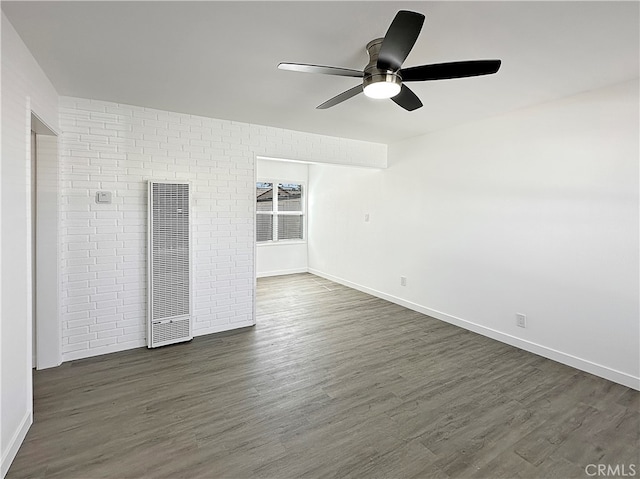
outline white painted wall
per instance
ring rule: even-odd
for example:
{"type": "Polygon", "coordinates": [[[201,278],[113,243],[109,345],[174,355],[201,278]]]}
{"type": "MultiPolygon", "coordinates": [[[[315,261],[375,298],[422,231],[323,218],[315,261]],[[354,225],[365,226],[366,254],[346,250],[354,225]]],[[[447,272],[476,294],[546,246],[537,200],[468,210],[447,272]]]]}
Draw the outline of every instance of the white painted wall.
{"type": "Polygon", "coordinates": [[[254,252],[256,155],[273,156],[282,154],[297,158],[324,158],[329,162],[348,162],[359,165],[386,165],[386,145],[345,140],[266,127],[78,98],[61,98],[60,119],[62,134],[61,157],[61,242],[62,258],[61,303],[63,361],[86,357],[144,345],[146,310],[146,180],[187,180],[193,184],[194,284],[194,335],[200,335],[242,327],[254,324],[255,259],[254,252]],[[95,195],[100,189],[112,192],[112,204],[95,204],[95,195]]]}
{"type": "MultiPolygon", "coordinates": [[[[308,271],[307,250],[307,241],[305,237],[305,241],[298,242],[285,241],[272,243],[261,243],[257,245],[256,260],[256,267],[257,277],[271,276],[304,272],[308,271]]],[[[303,184],[305,198],[308,198],[308,164],[304,163],[258,159],[256,166],[256,180],[299,182],[303,184]]],[[[308,215],[305,214],[305,223],[308,222],[308,215]]]]}
{"type": "Polygon", "coordinates": [[[58,124],[58,97],[57,93],[3,13],[1,23],[1,101],[2,105],[0,205],[1,216],[0,229],[0,361],[0,430],[1,474],[5,475],[32,421],[33,414],[32,395],[31,260],[30,232],[31,228],[30,197],[30,134],[31,110],[55,130],[58,124]]]}
{"type": "Polygon", "coordinates": [[[500,340],[636,388],[640,387],[639,264],[639,154],[639,114],[638,81],[633,81],[390,145],[388,169],[377,171],[310,165],[309,265],[310,270],[500,340]],[[515,327],[515,312],[527,314],[528,328],[515,327]],[[408,278],[407,287],[400,286],[400,275],[408,278]],[[370,214],[370,222],[364,223],[365,213],[370,214]]]}

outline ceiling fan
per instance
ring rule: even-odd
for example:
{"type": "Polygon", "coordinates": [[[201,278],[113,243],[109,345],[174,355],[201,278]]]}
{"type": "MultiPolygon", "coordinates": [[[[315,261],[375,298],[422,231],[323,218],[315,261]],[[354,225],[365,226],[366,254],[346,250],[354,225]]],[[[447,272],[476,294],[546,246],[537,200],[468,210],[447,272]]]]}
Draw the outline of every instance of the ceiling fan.
{"type": "Polygon", "coordinates": [[[280,63],[277,68],[284,70],[363,78],[362,84],[348,90],[319,105],[316,109],[328,109],[362,92],[372,98],[390,98],[405,110],[412,111],[424,106],[419,98],[403,82],[436,80],[469,77],[496,73],[500,67],[502,60],[474,60],[425,65],[407,68],[401,68],[403,63],[417,40],[426,16],[416,12],[402,10],[397,13],[384,38],[380,38],[370,41],[366,46],[370,61],[362,71],[337,67],[290,63],[280,63]]]}

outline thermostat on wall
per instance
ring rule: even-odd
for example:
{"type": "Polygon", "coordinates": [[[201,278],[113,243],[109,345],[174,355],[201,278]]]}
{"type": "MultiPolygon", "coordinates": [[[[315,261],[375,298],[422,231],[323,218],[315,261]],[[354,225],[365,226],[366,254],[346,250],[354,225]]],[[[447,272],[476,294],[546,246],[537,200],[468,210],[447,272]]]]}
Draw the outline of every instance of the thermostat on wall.
{"type": "Polygon", "coordinates": [[[107,191],[98,191],[96,194],[96,203],[103,204],[110,204],[112,200],[112,196],[111,192],[107,191]]]}

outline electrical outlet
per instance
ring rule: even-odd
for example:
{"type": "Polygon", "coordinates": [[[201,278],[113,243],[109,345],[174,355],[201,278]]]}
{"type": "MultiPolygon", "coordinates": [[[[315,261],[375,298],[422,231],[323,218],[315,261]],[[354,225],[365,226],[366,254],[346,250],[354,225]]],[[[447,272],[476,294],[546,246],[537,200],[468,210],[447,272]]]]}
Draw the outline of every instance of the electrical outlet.
{"type": "Polygon", "coordinates": [[[526,315],[520,313],[516,313],[516,324],[517,326],[522,328],[526,328],[526,315]]]}
{"type": "Polygon", "coordinates": [[[406,286],[407,282],[407,278],[403,276],[401,276],[400,279],[400,285],[402,286],[406,286]]]}

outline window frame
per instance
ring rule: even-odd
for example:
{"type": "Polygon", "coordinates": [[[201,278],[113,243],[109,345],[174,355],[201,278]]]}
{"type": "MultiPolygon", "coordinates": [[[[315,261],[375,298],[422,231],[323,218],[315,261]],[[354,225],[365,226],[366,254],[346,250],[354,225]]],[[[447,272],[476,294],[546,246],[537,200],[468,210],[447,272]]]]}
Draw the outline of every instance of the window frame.
{"type": "Polygon", "coordinates": [[[272,178],[260,177],[256,179],[255,184],[262,183],[268,183],[272,185],[273,190],[273,207],[271,211],[259,211],[257,207],[257,203],[254,198],[255,219],[253,223],[257,223],[257,215],[271,216],[272,228],[272,239],[264,241],[257,241],[257,232],[253,235],[257,246],[273,246],[299,244],[307,244],[307,182],[298,180],[290,180],[279,178],[272,178]],[[279,211],[277,189],[279,184],[296,184],[301,185],[302,190],[301,201],[301,211],[279,211]],[[303,223],[302,234],[303,238],[289,239],[282,239],[278,238],[278,215],[289,216],[301,216],[303,223]]]}

